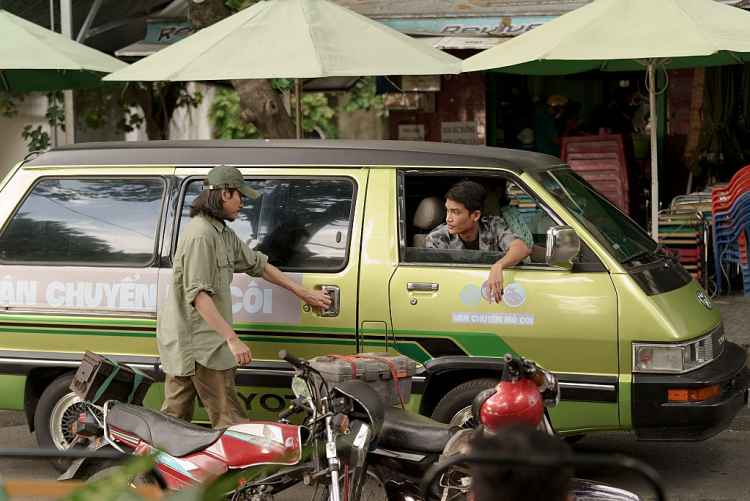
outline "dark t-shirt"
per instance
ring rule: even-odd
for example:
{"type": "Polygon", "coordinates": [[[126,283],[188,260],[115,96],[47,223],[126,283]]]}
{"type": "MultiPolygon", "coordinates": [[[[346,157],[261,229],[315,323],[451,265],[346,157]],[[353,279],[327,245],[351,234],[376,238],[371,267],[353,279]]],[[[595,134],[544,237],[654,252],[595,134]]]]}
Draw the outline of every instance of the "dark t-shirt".
{"type": "Polygon", "coordinates": [[[461,240],[463,244],[465,249],[470,250],[479,250],[479,238],[477,238],[472,241],[464,241],[462,238],[461,240]]]}

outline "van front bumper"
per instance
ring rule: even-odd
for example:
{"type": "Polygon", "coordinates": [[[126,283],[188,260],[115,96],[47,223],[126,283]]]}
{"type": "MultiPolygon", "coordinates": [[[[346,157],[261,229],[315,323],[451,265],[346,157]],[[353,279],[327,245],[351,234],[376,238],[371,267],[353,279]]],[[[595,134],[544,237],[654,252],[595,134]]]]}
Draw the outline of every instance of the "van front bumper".
{"type": "Polygon", "coordinates": [[[633,428],[639,440],[699,441],[706,439],[726,429],[734,417],[748,403],[748,385],[750,381],[750,371],[746,365],[747,354],[744,349],[733,343],[726,342],[722,355],[708,365],[691,372],[677,375],[653,374],[634,374],[631,395],[633,428]],[[699,388],[719,384],[721,389],[720,395],[710,400],[694,402],[669,402],[667,398],[668,390],[678,388],[699,388]]]}

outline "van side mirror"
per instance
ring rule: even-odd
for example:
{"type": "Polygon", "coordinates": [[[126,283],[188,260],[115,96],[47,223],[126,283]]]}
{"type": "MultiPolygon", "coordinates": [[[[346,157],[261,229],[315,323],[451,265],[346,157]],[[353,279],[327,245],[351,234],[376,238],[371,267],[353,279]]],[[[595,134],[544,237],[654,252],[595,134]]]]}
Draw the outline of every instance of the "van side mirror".
{"type": "Polygon", "coordinates": [[[551,266],[567,270],[571,270],[573,266],[573,262],[580,252],[581,248],[581,244],[580,239],[572,228],[568,226],[552,226],[547,231],[546,254],[546,263],[551,266]]]}

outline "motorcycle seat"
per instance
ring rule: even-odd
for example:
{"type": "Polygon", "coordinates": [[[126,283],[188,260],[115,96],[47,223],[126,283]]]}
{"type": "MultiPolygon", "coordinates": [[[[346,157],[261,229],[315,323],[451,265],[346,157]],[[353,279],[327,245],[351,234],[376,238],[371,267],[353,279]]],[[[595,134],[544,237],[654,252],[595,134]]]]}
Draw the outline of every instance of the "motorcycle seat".
{"type": "Polygon", "coordinates": [[[158,449],[174,457],[182,457],[206,448],[216,442],[223,434],[225,430],[214,430],[195,425],[150,409],[134,405],[118,403],[111,407],[107,415],[107,427],[114,427],[127,433],[135,435],[140,439],[158,449]]]}
{"type": "Polygon", "coordinates": [[[385,417],[378,445],[383,448],[404,451],[423,453],[441,453],[453,433],[452,428],[447,424],[441,423],[424,416],[395,407],[388,407],[385,411],[385,417]]]}

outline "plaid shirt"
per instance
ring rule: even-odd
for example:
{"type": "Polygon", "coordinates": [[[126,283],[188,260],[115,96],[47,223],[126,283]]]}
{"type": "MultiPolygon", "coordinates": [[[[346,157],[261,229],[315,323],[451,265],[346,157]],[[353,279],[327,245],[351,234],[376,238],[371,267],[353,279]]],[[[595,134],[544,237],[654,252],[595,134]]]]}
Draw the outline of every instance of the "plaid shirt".
{"type": "MultiPolygon", "coordinates": [[[[483,216],[479,222],[479,250],[486,251],[499,251],[506,253],[513,241],[521,239],[512,232],[509,226],[503,218],[499,216],[483,216]]],[[[426,238],[425,243],[425,248],[440,249],[452,249],[456,250],[465,249],[464,243],[457,234],[450,234],[446,223],[435,228],[426,238]]]]}

